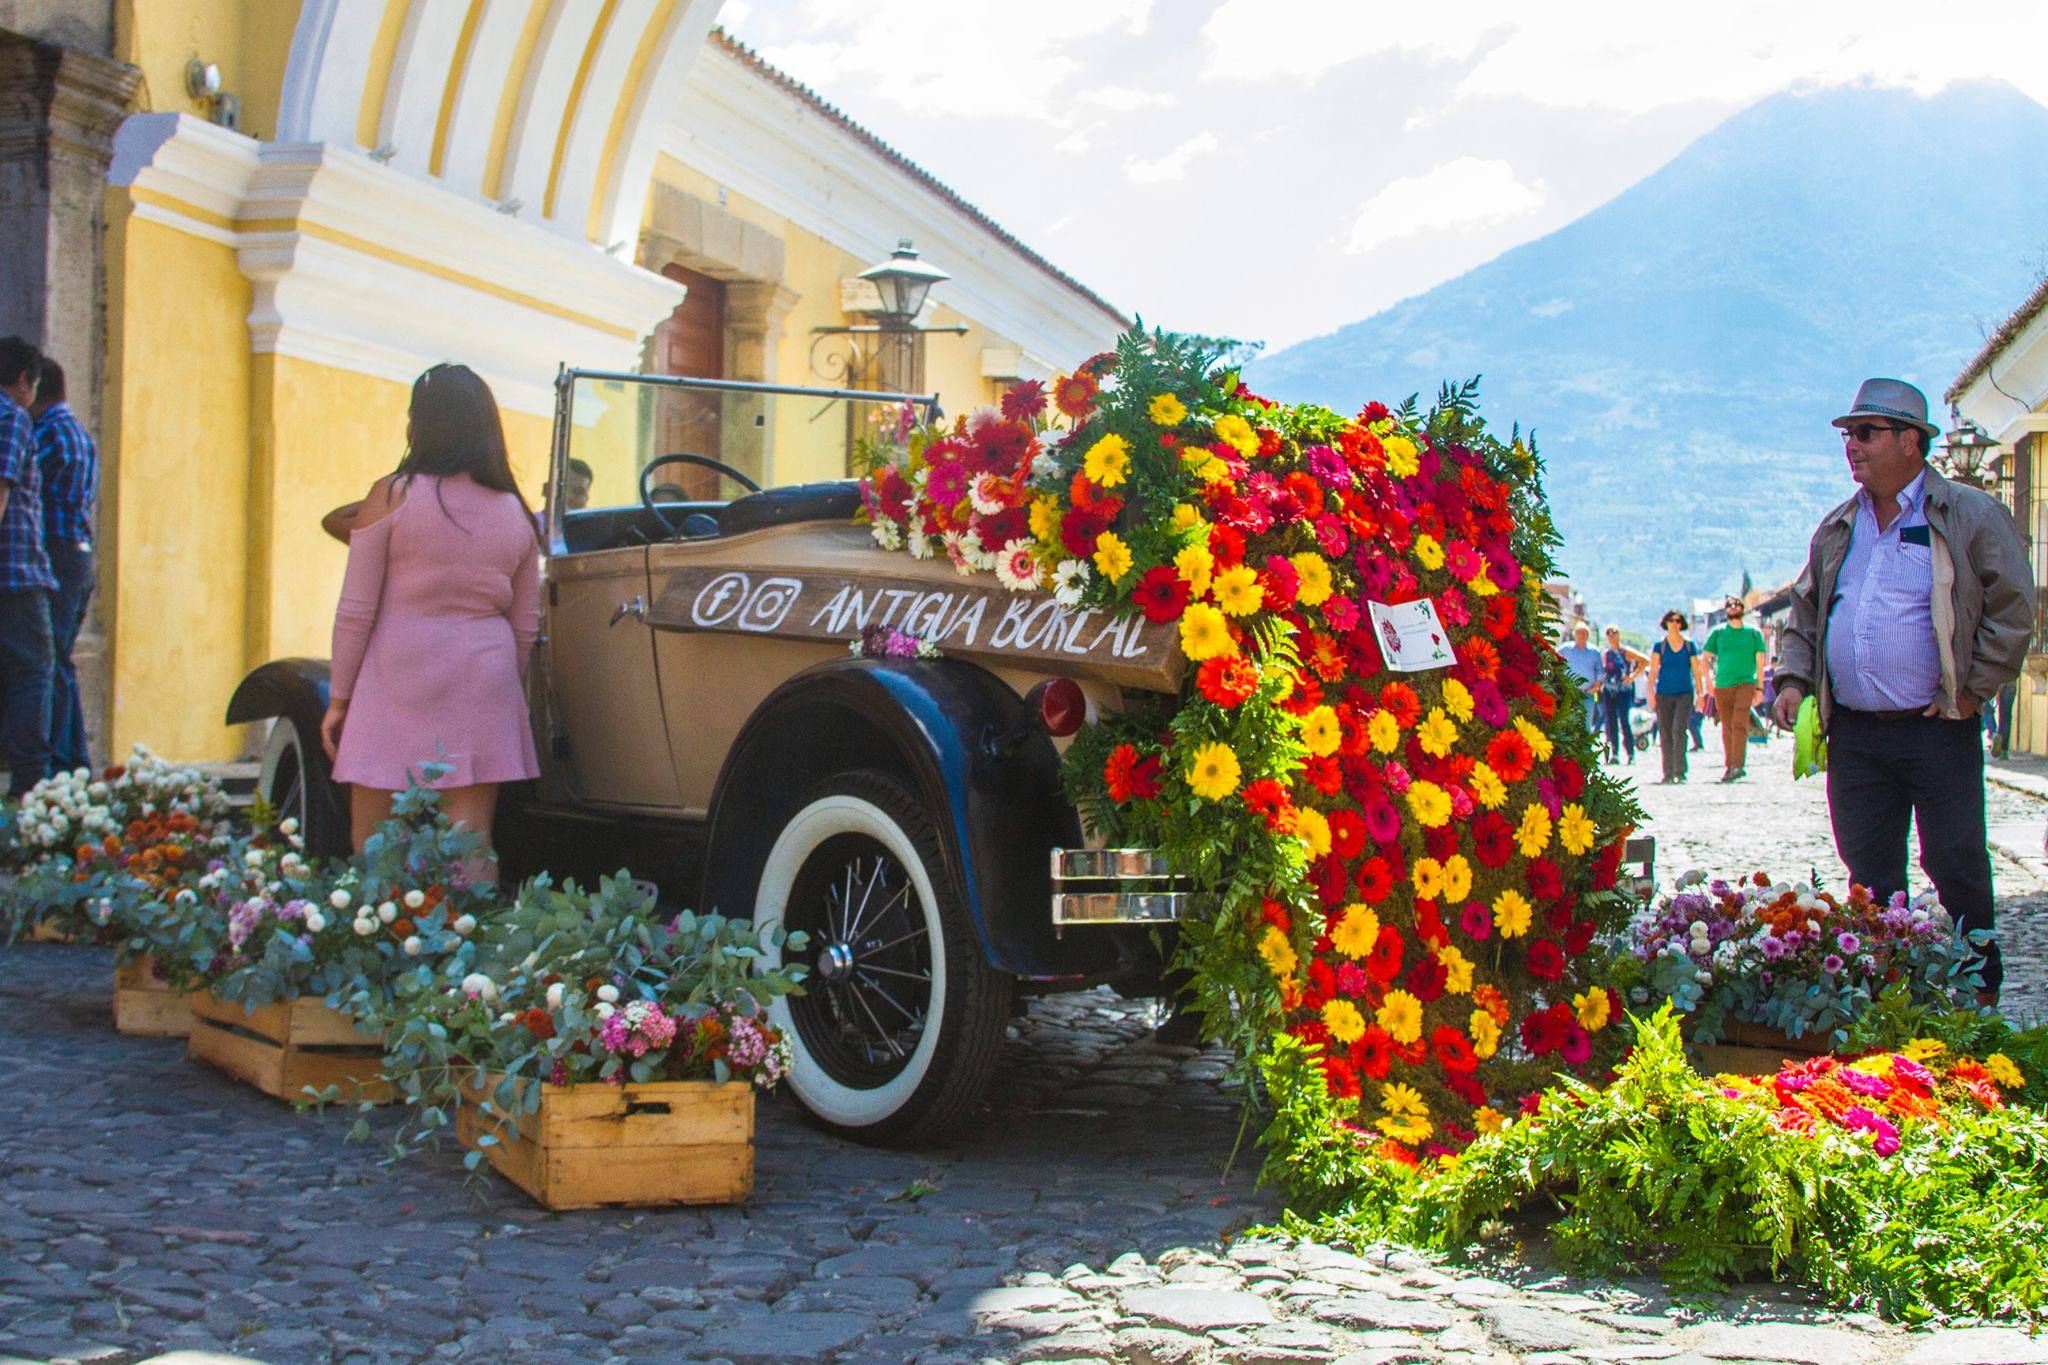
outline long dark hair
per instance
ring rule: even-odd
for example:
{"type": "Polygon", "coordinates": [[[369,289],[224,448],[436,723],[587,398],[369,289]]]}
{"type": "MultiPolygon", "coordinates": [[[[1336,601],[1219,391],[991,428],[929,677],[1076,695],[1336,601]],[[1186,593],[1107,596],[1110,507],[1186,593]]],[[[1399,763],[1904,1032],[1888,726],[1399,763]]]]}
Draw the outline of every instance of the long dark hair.
{"type": "Polygon", "coordinates": [[[399,479],[407,483],[416,476],[466,475],[482,487],[515,496],[539,539],[540,529],[513,476],[499,410],[487,382],[465,365],[445,363],[430,367],[415,380],[411,394],[407,451],[396,472],[399,479]]]}

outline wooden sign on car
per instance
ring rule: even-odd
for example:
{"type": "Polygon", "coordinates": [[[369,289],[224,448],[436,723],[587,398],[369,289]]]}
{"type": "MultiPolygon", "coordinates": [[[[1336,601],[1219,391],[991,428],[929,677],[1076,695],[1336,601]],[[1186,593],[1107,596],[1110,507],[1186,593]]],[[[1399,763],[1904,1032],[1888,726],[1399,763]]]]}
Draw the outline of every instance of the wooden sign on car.
{"type": "Polygon", "coordinates": [[[1182,661],[1176,624],[1061,606],[1047,591],[1014,592],[968,580],[688,565],[657,573],[658,589],[646,617],[655,628],[850,642],[872,624],[909,632],[947,655],[1079,665],[1112,680],[1163,691],[1176,688],[1182,661]]]}

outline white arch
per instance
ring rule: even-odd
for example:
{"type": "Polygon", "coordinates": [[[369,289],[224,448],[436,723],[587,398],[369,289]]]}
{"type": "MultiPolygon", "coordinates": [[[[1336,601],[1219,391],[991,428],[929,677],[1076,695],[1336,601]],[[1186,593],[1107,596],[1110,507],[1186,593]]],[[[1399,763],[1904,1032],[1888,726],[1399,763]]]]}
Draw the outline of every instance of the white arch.
{"type": "Polygon", "coordinates": [[[546,0],[486,0],[452,107],[441,171],[441,180],[458,193],[481,196],[490,189],[483,184],[497,113],[506,84],[514,77],[510,67],[534,5],[546,0]]]}
{"type": "Polygon", "coordinates": [[[500,198],[520,200],[519,217],[541,222],[546,189],[571,87],[603,5],[598,0],[554,0],[531,59],[508,141],[499,189],[500,198]]]}
{"type": "Polygon", "coordinates": [[[555,198],[549,217],[561,229],[583,235],[614,115],[621,102],[633,97],[624,87],[636,51],[643,40],[656,7],[655,0],[617,0],[613,15],[585,81],[564,146],[555,198]]]}
{"type": "Polygon", "coordinates": [[[621,92],[634,103],[626,118],[620,145],[614,149],[610,182],[595,189],[602,198],[595,240],[601,246],[620,240],[634,240],[640,225],[657,158],[670,121],[680,103],[686,75],[703,48],[723,0],[679,0],[636,91],[621,92]]]}
{"type": "Polygon", "coordinates": [[[328,142],[343,146],[355,146],[356,121],[386,0],[304,0],[294,33],[281,91],[277,138],[280,143],[328,142]]]}
{"type": "Polygon", "coordinates": [[[436,3],[413,0],[407,13],[395,53],[378,124],[380,144],[396,148],[390,164],[419,175],[429,173],[433,140],[461,34],[470,6],[467,0],[440,0],[436,3]]]}

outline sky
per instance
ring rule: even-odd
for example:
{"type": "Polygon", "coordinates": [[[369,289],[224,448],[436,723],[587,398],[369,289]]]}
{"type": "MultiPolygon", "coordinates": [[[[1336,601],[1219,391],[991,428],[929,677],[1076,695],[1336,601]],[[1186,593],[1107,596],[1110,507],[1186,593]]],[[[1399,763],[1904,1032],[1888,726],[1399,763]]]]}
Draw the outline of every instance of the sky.
{"type": "Polygon", "coordinates": [[[2048,104],[2048,0],[1740,0],[1660,5],[1628,0],[1045,0],[1027,5],[951,0],[725,0],[720,23],[927,169],[1069,273],[1146,323],[1283,346],[1360,319],[1570,222],[1635,183],[1736,110],[1778,90],[1865,81],[1932,92],[1955,80],[2001,78],[2048,104]]]}

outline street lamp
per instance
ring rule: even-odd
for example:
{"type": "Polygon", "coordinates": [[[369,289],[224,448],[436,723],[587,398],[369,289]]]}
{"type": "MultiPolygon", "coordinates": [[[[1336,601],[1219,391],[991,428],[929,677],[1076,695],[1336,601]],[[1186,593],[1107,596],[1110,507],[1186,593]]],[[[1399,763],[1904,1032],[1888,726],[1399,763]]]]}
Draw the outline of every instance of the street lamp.
{"type": "Polygon", "coordinates": [[[858,277],[873,282],[882,300],[878,319],[885,325],[909,327],[922,309],[933,285],[950,278],[949,272],[921,259],[909,238],[901,238],[890,258],[859,272],[858,277]]]}
{"type": "Polygon", "coordinates": [[[1951,429],[1942,443],[1944,459],[1949,475],[1959,481],[1978,488],[1984,487],[1986,466],[1999,444],[1974,422],[1961,418],[1958,410],[1951,406],[1951,429]]]}

